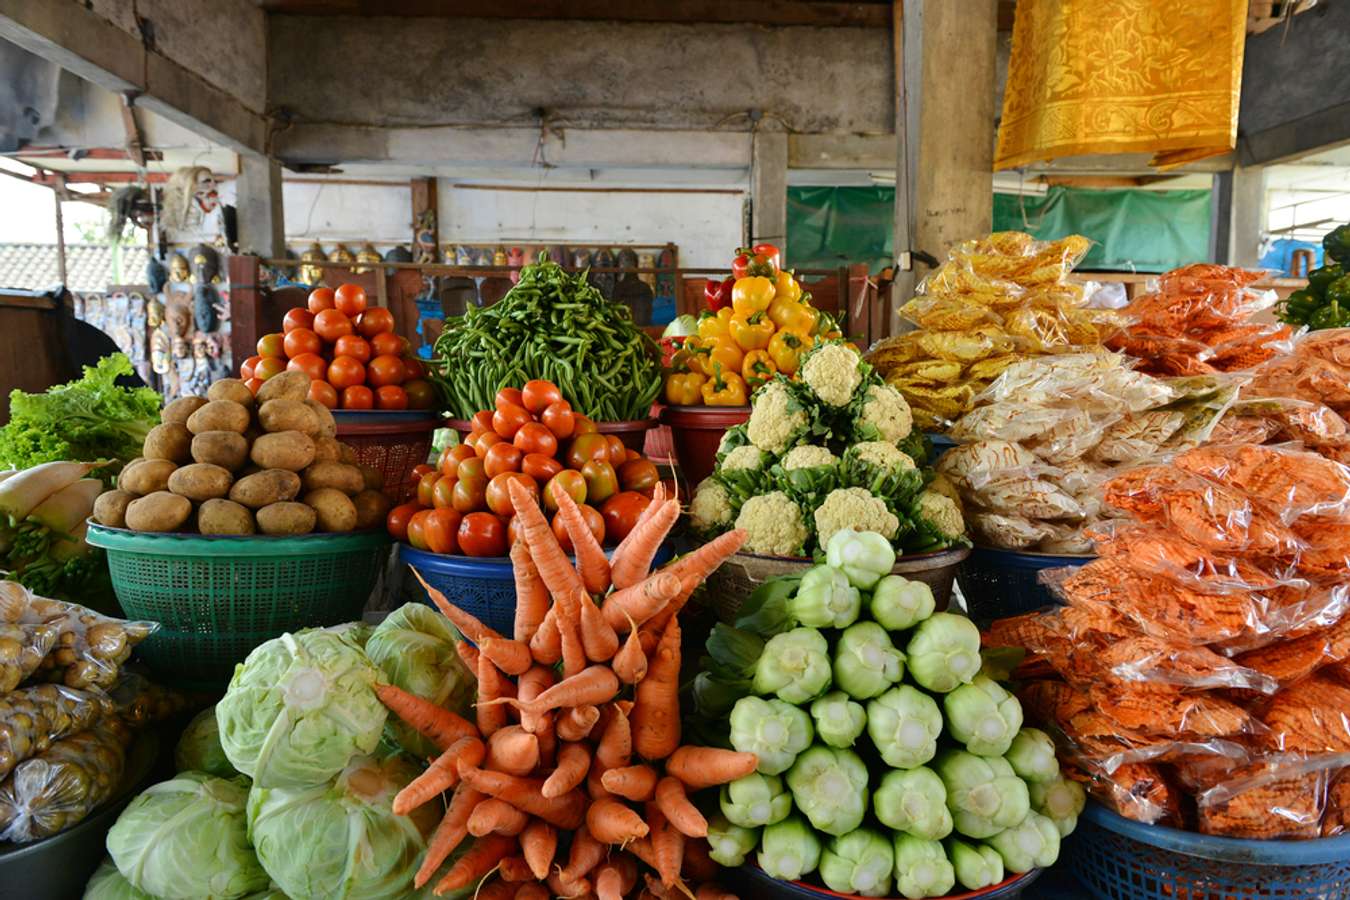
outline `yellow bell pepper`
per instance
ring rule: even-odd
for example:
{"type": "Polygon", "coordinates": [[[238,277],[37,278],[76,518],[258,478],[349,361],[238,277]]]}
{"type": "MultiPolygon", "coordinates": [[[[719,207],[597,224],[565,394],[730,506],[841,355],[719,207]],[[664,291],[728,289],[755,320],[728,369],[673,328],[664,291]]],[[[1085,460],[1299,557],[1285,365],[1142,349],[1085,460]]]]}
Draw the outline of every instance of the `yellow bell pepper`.
{"type": "Polygon", "coordinates": [[[736,314],[744,317],[767,310],[775,295],[774,282],[769,278],[762,276],[750,276],[736,281],[732,290],[732,308],[736,314]]]}
{"type": "Polygon", "coordinates": [[[802,291],[800,285],[795,279],[790,271],[780,270],[775,277],[775,297],[791,302],[799,301],[802,295],[802,291]]]}
{"type": "Polygon", "coordinates": [[[748,404],[746,383],[741,376],[734,371],[725,369],[715,365],[713,376],[702,385],[701,392],[705,404],[711,406],[743,406],[748,404]]]}
{"type": "Polygon", "coordinates": [[[797,371],[800,356],[813,346],[813,339],[805,332],[783,329],[775,333],[768,346],[768,352],[779,372],[790,375],[797,371]]]}
{"type": "Polygon", "coordinates": [[[677,371],[690,371],[707,377],[708,373],[705,363],[707,356],[706,342],[697,335],[690,335],[684,339],[680,350],[673,356],[671,368],[677,371]]]}
{"type": "Polygon", "coordinates": [[[777,367],[767,350],[757,349],[746,354],[742,367],[742,375],[750,391],[753,392],[773,378],[777,371],[777,367]]]}
{"type": "Polygon", "coordinates": [[[741,369],[744,355],[741,349],[730,336],[713,338],[702,342],[703,346],[699,351],[702,355],[703,373],[709,377],[713,377],[718,365],[725,372],[738,373],[741,369]]]}
{"type": "Polygon", "coordinates": [[[810,334],[815,326],[818,316],[817,310],[807,304],[799,301],[784,300],[780,295],[776,295],[768,310],[768,315],[778,329],[788,329],[810,334]]]}
{"type": "Polygon", "coordinates": [[[729,307],[724,307],[716,312],[706,311],[699,318],[697,328],[699,337],[706,339],[717,337],[724,337],[729,335],[730,321],[733,315],[733,310],[729,307]]]}
{"type": "Polygon", "coordinates": [[[706,383],[707,379],[703,374],[691,372],[674,372],[667,375],[664,387],[666,401],[672,405],[696,405],[700,403],[702,386],[706,383]]]}
{"type": "Polygon", "coordinates": [[[730,334],[735,343],[744,351],[760,350],[766,348],[775,331],[774,323],[761,311],[748,316],[734,315],[730,322],[730,334]]]}

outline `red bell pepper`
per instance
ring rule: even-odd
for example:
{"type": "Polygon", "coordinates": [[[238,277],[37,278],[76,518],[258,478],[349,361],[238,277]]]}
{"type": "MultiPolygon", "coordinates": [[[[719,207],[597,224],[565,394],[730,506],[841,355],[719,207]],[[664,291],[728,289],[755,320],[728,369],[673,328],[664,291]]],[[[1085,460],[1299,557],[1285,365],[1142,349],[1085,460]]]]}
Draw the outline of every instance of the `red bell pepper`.
{"type": "Polygon", "coordinates": [[[707,279],[705,286],[705,304],[710,311],[714,312],[731,306],[732,298],[732,288],[735,281],[735,277],[729,277],[723,280],[707,279]]]}
{"type": "Polygon", "coordinates": [[[753,276],[775,277],[780,269],[781,255],[779,248],[771,244],[758,244],[750,248],[740,248],[732,264],[733,278],[738,279],[753,276]]]}

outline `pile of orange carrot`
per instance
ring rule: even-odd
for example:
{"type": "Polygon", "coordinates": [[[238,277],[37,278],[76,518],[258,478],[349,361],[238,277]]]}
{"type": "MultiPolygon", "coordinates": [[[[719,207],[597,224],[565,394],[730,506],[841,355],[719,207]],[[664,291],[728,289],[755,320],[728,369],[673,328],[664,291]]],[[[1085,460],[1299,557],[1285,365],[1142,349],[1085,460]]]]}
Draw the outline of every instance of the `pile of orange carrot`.
{"type": "Polygon", "coordinates": [[[519,537],[511,550],[517,596],[513,636],[499,635],[422,581],[436,605],[466,638],[457,647],[479,679],[474,722],[392,686],[378,688],[383,703],[442,750],[426,771],[395,798],[394,811],[403,815],[453,789],[445,815],[432,837],[414,884],[421,889],[465,840],[475,839],[434,886],[437,895],[474,885],[478,898],[685,898],[735,900],[711,881],[718,869],[708,856],[706,820],[689,800],[689,793],[749,775],[758,765],[754,754],[682,744],[678,687],[681,658],[680,611],[696,587],[744,542],[744,531],[730,532],[651,573],[652,559],[679,515],[679,501],[658,494],[609,561],[569,496],[559,496],[560,513],[576,553],[573,566],[533,498],[515,482],[510,484],[519,537]]]}

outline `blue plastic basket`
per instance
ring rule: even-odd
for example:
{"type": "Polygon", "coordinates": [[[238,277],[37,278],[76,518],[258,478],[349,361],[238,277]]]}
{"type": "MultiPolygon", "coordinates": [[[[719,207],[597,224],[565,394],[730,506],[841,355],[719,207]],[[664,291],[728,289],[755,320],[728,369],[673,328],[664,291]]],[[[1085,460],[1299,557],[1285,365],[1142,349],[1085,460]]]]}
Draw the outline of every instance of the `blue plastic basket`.
{"type": "Polygon", "coordinates": [[[931,446],[930,457],[928,461],[929,466],[935,464],[942,455],[948,450],[956,446],[956,442],[947,435],[933,432],[927,432],[926,435],[931,446]]]}
{"type": "MultiPolygon", "coordinates": [[[[513,633],[516,600],[512,564],[509,557],[476,558],[459,555],[447,555],[418,550],[405,543],[398,545],[401,563],[416,567],[428,584],[440,591],[455,605],[477,617],[489,627],[509,637],[513,633]]],[[[673,554],[667,544],[662,544],[654,559],[654,565],[659,565],[670,559],[673,554]]],[[[419,586],[417,593],[424,602],[431,602],[419,586]]]]}
{"type": "Polygon", "coordinates": [[[1066,857],[1076,877],[1098,900],[1336,900],[1350,896],[1350,836],[1308,840],[1243,840],[1209,836],[1130,821],[1090,801],[1073,836],[1066,843],[1066,857]]]}
{"type": "Polygon", "coordinates": [[[1082,565],[1095,558],[1084,556],[1068,556],[1021,552],[976,546],[959,568],[957,578],[970,618],[981,623],[1037,610],[1057,603],[1054,596],[1039,580],[1040,572],[1047,569],[1082,565]]]}

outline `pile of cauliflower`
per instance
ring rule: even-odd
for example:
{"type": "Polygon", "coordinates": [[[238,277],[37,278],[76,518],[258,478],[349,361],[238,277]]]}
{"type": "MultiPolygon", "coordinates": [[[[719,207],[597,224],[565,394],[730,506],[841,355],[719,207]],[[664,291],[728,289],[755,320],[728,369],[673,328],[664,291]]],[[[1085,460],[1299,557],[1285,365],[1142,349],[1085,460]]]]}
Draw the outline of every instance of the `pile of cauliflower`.
{"type": "Polygon", "coordinates": [[[856,350],[838,341],[821,344],[804,356],[797,380],[780,376],[754,394],[749,422],[728,431],[719,448],[715,472],[697,487],[689,512],[694,527],[708,537],[736,527],[747,531],[746,551],[774,556],[810,556],[836,532],[846,528],[880,533],[903,552],[928,552],[964,542],[965,526],[955,488],[915,464],[926,459],[927,449],[922,433],[913,429],[910,408],[898,390],[882,382],[856,350]]]}

